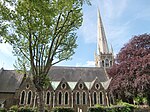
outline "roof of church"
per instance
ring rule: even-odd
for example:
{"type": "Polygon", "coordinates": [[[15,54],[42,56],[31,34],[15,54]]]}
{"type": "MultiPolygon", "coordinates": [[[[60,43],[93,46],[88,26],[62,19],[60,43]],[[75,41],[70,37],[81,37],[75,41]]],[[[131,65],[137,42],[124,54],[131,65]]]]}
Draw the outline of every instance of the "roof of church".
{"type": "Polygon", "coordinates": [[[54,66],[56,67],[52,67],[49,73],[49,77],[50,77],[52,81],[60,81],[63,77],[66,81],[71,82],[76,82],[80,79],[81,79],[85,82],[92,82],[96,77],[102,82],[104,82],[108,80],[108,78],[104,69],[99,67],[58,67],[54,66]]]}
{"type": "MultiPolygon", "coordinates": [[[[50,78],[52,82],[60,82],[62,79],[63,77],[67,82],[71,83],[71,85],[76,83],[77,82],[81,79],[86,83],[89,83],[93,81],[96,77],[101,81],[99,82],[104,82],[104,83],[108,81],[108,78],[104,69],[103,68],[95,67],[62,67],[54,66],[56,67],[52,67],[48,75],[49,75],[50,78]]],[[[21,83],[23,78],[23,73],[22,75],[20,74],[14,70],[8,70],[0,69],[0,92],[15,92],[16,89],[19,88],[19,87],[21,83]]]]}
{"type": "Polygon", "coordinates": [[[5,69],[2,70],[1,68],[0,73],[0,92],[15,92],[15,91],[19,86],[20,85],[23,78],[23,75],[20,74],[14,70],[3,70],[5,69]]]}

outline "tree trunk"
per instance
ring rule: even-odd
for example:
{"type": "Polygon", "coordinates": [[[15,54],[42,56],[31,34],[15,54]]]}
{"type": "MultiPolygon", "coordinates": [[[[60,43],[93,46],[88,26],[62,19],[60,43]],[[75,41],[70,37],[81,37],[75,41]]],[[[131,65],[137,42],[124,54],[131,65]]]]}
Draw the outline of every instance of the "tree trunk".
{"type": "Polygon", "coordinates": [[[45,91],[41,90],[39,91],[38,92],[38,112],[45,112],[44,105],[45,107],[44,98],[44,92],[45,91]]]}

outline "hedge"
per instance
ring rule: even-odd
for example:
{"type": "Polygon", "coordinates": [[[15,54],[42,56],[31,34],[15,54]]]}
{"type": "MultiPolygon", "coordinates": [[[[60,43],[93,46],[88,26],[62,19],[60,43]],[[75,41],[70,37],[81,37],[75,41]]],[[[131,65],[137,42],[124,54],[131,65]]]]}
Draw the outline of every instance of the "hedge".
{"type": "Polygon", "coordinates": [[[37,110],[32,108],[30,107],[26,107],[28,106],[24,107],[19,107],[16,105],[12,105],[14,106],[10,107],[9,112],[35,112],[37,110]]]}
{"type": "Polygon", "coordinates": [[[133,109],[135,108],[123,106],[117,106],[115,107],[103,107],[105,108],[99,107],[92,107],[88,108],[88,112],[133,112],[133,109]]]}
{"type": "Polygon", "coordinates": [[[31,109],[33,108],[27,107],[20,107],[18,110],[18,112],[33,112],[35,111],[31,109]]]}
{"type": "Polygon", "coordinates": [[[90,107],[89,109],[88,107],[88,112],[105,112],[105,109],[102,107],[90,107]]]}
{"type": "Polygon", "coordinates": [[[92,107],[88,108],[88,112],[133,112],[134,108],[133,106],[114,106],[112,107],[92,107]]]}
{"type": "Polygon", "coordinates": [[[65,107],[57,107],[53,108],[51,112],[75,112],[73,108],[65,107]]]}

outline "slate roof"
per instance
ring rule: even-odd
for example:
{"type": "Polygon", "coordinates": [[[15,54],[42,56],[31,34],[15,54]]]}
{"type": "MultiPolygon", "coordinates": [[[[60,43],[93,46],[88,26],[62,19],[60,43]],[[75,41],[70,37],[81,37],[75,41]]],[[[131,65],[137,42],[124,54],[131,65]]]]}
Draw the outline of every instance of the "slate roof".
{"type": "Polygon", "coordinates": [[[1,69],[0,72],[0,92],[15,92],[16,90],[20,85],[23,78],[23,75],[22,75],[18,73],[14,70],[7,70],[1,69]]]}
{"type": "MultiPolygon", "coordinates": [[[[54,88],[54,90],[62,79],[63,78],[67,81],[72,88],[73,89],[75,85],[73,87],[73,84],[76,84],[81,78],[84,83],[85,81],[89,88],[89,84],[97,77],[100,81],[100,82],[107,82],[108,80],[108,78],[104,69],[103,68],[95,67],[61,67],[55,66],[53,67],[52,67],[48,74],[52,82],[52,84],[54,88]]],[[[21,83],[23,78],[23,74],[20,74],[18,73],[14,70],[8,70],[0,69],[0,92],[15,92],[19,87],[21,83]]],[[[106,83],[106,85],[104,83],[105,86],[110,85],[106,83]]]]}
{"type": "Polygon", "coordinates": [[[56,67],[52,67],[49,73],[49,77],[50,77],[52,81],[59,81],[63,78],[66,78],[64,79],[68,82],[76,82],[80,79],[81,79],[85,82],[92,82],[96,77],[102,82],[104,82],[108,80],[108,78],[106,72],[103,68],[97,67],[58,67],[54,66],[56,67]]]}

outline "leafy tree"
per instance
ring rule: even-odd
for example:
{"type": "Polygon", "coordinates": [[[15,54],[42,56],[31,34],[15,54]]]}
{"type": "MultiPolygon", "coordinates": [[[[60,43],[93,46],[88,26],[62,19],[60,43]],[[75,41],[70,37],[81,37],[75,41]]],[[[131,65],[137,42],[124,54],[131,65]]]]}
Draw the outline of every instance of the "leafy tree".
{"type": "Polygon", "coordinates": [[[124,100],[128,99],[129,100],[136,96],[140,94],[145,95],[147,95],[150,91],[149,92],[150,88],[150,34],[141,34],[143,35],[135,36],[121,49],[116,58],[116,63],[109,71],[110,78],[111,77],[113,77],[112,81],[109,88],[109,91],[114,94],[117,94],[124,100]]]}
{"type": "Polygon", "coordinates": [[[32,0],[12,0],[14,1],[8,0],[3,0],[0,4],[0,8],[1,12],[0,13],[1,21],[4,27],[5,33],[1,33],[6,42],[10,43],[13,47],[13,51],[14,55],[18,57],[18,65],[21,66],[20,68],[24,70],[25,73],[27,69],[30,69],[33,77],[33,81],[37,89],[39,101],[40,112],[44,111],[44,105],[43,90],[48,86],[49,82],[48,73],[51,67],[52,66],[64,60],[69,60],[74,53],[74,50],[77,46],[76,41],[77,37],[75,31],[81,26],[82,22],[82,4],[86,3],[90,4],[89,0],[32,0]]]}

